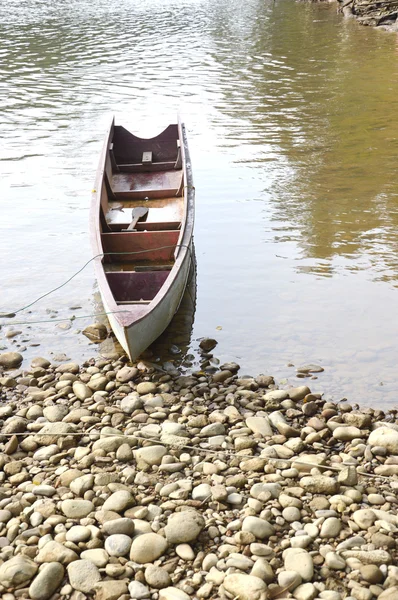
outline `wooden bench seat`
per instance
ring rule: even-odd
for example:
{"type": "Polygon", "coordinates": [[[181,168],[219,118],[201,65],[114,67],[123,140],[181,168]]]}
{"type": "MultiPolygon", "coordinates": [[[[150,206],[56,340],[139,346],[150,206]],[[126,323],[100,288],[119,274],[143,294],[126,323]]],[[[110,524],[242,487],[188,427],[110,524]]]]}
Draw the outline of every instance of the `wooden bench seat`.
{"type": "Polygon", "coordinates": [[[176,195],[180,188],[182,179],[182,171],[167,170],[167,171],[132,173],[122,172],[114,173],[111,180],[111,187],[113,194],[116,199],[122,198],[129,199],[145,199],[164,198],[176,195]]]}

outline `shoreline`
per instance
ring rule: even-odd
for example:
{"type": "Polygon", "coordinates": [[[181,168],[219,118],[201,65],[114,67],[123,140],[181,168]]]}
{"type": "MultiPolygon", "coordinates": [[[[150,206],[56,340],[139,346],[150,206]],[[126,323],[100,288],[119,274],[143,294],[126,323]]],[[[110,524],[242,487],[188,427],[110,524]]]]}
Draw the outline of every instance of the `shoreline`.
{"type": "Polygon", "coordinates": [[[375,27],[391,32],[398,32],[398,5],[396,0],[387,0],[383,2],[365,2],[358,0],[330,0],[336,2],[338,7],[338,12],[343,14],[347,18],[354,18],[360,25],[375,27]]]}
{"type": "MultiPolygon", "coordinates": [[[[17,353],[0,355],[0,364],[9,363],[0,378],[0,593],[4,600],[31,598],[35,600],[128,600],[132,598],[158,600],[188,600],[192,598],[266,600],[273,598],[294,598],[298,600],[392,600],[398,596],[397,542],[398,434],[395,412],[366,408],[356,411],[348,402],[330,403],[305,385],[278,390],[272,375],[241,379],[237,363],[225,363],[212,375],[200,371],[188,376],[175,371],[167,373],[142,360],[131,366],[126,357],[94,358],[80,365],[69,362],[56,366],[42,358],[35,358],[29,371],[15,372],[23,357],[17,353]]],[[[202,359],[211,361],[215,340],[202,340],[202,359]]]]}

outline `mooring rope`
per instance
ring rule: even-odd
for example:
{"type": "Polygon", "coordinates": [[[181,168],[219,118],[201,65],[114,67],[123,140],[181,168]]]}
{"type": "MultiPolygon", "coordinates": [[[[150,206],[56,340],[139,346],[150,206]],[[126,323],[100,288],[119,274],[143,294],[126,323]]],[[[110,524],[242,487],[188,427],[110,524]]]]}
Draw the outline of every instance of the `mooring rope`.
{"type": "MultiPolygon", "coordinates": [[[[170,245],[154,248],[143,250],[123,252],[108,252],[97,254],[89,260],[79,269],[68,278],[68,279],[58,286],[43,294],[28,304],[16,310],[9,311],[3,310],[0,313],[0,318],[13,318],[17,314],[29,308],[44,298],[59,290],[65,286],[84,270],[88,265],[96,259],[114,255],[131,255],[147,253],[172,248],[180,248],[184,247],[188,249],[191,255],[192,260],[192,250],[189,244],[178,244],[176,245],[170,245]]],[[[60,321],[71,320],[68,317],[60,321]]],[[[28,324],[26,323],[20,322],[14,324],[28,324]]],[[[129,311],[115,311],[113,312],[127,312],[129,311]]],[[[44,322],[48,321],[38,321],[34,323],[44,322]]],[[[47,322],[51,322],[55,319],[51,319],[47,322]]],[[[0,326],[6,324],[0,322],[0,326]]],[[[102,313],[105,314],[114,314],[112,313],[102,313]]],[[[73,317],[76,318],[84,318],[82,317],[73,317]]],[[[96,315],[88,315],[92,317],[96,315]]]]}

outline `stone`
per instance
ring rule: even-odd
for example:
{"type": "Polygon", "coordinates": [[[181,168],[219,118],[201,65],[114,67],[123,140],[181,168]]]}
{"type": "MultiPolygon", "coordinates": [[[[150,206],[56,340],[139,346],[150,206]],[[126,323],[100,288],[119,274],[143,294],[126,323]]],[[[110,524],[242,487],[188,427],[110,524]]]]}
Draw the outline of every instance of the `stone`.
{"type": "Polygon", "coordinates": [[[167,541],[171,544],[179,544],[196,540],[205,525],[204,519],[200,513],[194,510],[189,510],[171,514],[165,528],[165,533],[167,541]]]}
{"type": "Polygon", "coordinates": [[[249,429],[254,433],[260,434],[264,437],[272,436],[273,434],[272,428],[269,419],[264,417],[250,417],[246,419],[246,424],[249,429]]]}
{"type": "Polygon", "coordinates": [[[215,348],[218,342],[214,339],[205,337],[200,341],[199,345],[202,350],[206,352],[209,352],[215,348]]]}
{"type": "Polygon", "coordinates": [[[341,520],[335,517],[328,517],[321,526],[320,535],[321,538],[334,538],[338,536],[342,528],[342,524],[341,520]]]}
{"type": "Polygon", "coordinates": [[[134,505],[134,499],[131,493],[127,490],[120,490],[113,493],[105,502],[102,509],[117,512],[122,512],[128,508],[134,505]]]}
{"type": "Polygon", "coordinates": [[[191,598],[188,594],[181,590],[175,587],[168,587],[159,591],[158,600],[191,600],[191,598]]]}
{"type": "Polygon", "coordinates": [[[168,452],[166,446],[157,445],[152,446],[147,446],[139,449],[135,451],[135,455],[137,460],[141,460],[150,465],[160,465],[163,457],[168,452]]]}
{"type": "Polygon", "coordinates": [[[38,574],[32,582],[29,588],[29,597],[33,600],[48,600],[57,589],[61,583],[64,577],[64,568],[59,562],[52,562],[44,565],[40,570],[38,574]]]}
{"type": "Polygon", "coordinates": [[[313,600],[318,596],[318,591],[312,583],[304,583],[295,588],[293,592],[293,597],[297,600],[313,600]]]}
{"type": "Polygon", "coordinates": [[[346,561],[338,554],[334,552],[328,552],[325,557],[325,563],[328,568],[335,570],[341,570],[345,569],[346,565],[346,561]]]}
{"type": "Polygon", "coordinates": [[[176,546],[175,550],[177,555],[181,558],[186,561],[190,561],[194,560],[195,556],[194,552],[189,544],[180,544],[176,546]]]}
{"type": "Polygon", "coordinates": [[[284,554],[284,564],[285,570],[290,571],[295,571],[301,575],[303,581],[311,581],[313,577],[314,572],[314,568],[312,556],[305,550],[300,548],[288,548],[284,554]]]}
{"type": "Polygon", "coordinates": [[[126,442],[126,438],[122,435],[116,435],[114,436],[108,436],[100,439],[94,442],[93,446],[93,450],[102,450],[107,453],[116,452],[119,447],[126,442]]]}
{"type": "Polygon", "coordinates": [[[300,481],[300,486],[307,492],[318,494],[334,494],[338,492],[339,486],[338,482],[333,478],[321,475],[315,476],[307,476],[303,477],[300,481]]]}
{"type": "Polygon", "coordinates": [[[238,600],[261,600],[265,599],[265,594],[267,587],[264,581],[263,581],[257,577],[250,575],[234,573],[225,577],[223,584],[225,590],[238,600]]]}
{"type": "Polygon", "coordinates": [[[358,483],[358,477],[356,469],[354,466],[349,466],[340,470],[338,474],[338,480],[339,484],[349,487],[355,487],[358,483]]]}
{"type": "Polygon", "coordinates": [[[102,581],[96,584],[95,587],[96,594],[95,595],[95,600],[118,600],[126,595],[128,590],[127,582],[119,580],[114,579],[107,581],[102,581]]]}
{"type": "Polygon", "coordinates": [[[389,454],[398,455],[398,431],[395,430],[388,427],[379,427],[370,433],[368,440],[368,444],[371,446],[379,446],[386,449],[389,454]]]}
{"type": "Polygon", "coordinates": [[[167,570],[161,567],[153,565],[149,565],[145,571],[145,579],[149,586],[156,589],[160,589],[165,588],[171,585],[171,579],[169,574],[167,570]]]}
{"type": "Polygon", "coordinates": [[[92,396],[93,392],[87,385],[80,381],[75,381],[72,385],[72,389],[74,394],[75,394],[78,399],[83,400],[90,398],[92,396]]]}
{"type": "Polygon", "coordinates": [[[373,525],[376,519],[376,516],[373,510],[369,509],[360,509],[351,514],[354,521],[362,530],[366,530],[373,525]]]}
{"type": "Polygon", "coordinates": [[[155,533],[145,533],[140,535],[133,540],[130,551],[130,558],[131,560],[140,564],[148,563],[152,562],[164,554],[167,548],[167,542],[164,537],[155,533]]]}
{"type": "Polygon", "coordinates": [[[107,553],[111,556],[119,557],[127,555],[129,553],[132,542],[131,538],[129,536],[122,534],[115,534],[108,537],[105,541],[104,547],[107,553]]]}
{"type": "Polygon", "coordinates": [[[65,373],[78,374],[80,369],[78,364],[73,362],[68,362],[60,365],[56,368],[56,372],[61,373],[65,373]]]}
{"type": "Polygon", "coordinates": [[[78,496],[83,496],[87,491],[92,489],[94,485],[94,475],[90,474],[86,474],[88,475],[83,475],[74,479],[70,482],[69,486],[72,492],[78,496]]]}
{"type": "Polygon", "coordinates": [[[20,353],[16,352],[8,352],[0,354],[0,366],[6,370],[15,369],[19,367],[23,361],[23,357],[20,353]]]}
{"type": "Polygon", "coordinates": [[[192,499],[194,500],[205,501],[205,500],[210,498],[212,494],[212,490],[210,485],[206,483],[203,483],[193,488],[192,493],[192,499]]]}
{"type": "Polygon", "coordinates": [[[68,407],[65,405],[54,405],[52,406],[48,406],[43,409],[43,416],[50,422],[60,422],[68,413],[68,407]]]}
{"type": "Polygon", "coordinates": [[[74,551],[60,543],[55,541],[48,541],[40,550],[38,554],[35,559],[37,563],[47,563],[58,562],[64,565],[68,564],[78,559],[78,555],[74,551]]]}
{"type": "Polygon", "coordinates": [[[129,444],[125,443],[118,448],[116,452],[116,459],[122,462],[131,462],[133,459],[133,452],[129,444]]]}
{"type": "Polygon", "coordinates": [[[133,520],[129,518],[118,518],[120,519],[115,519],[108,521],[104,523],[102,528],[103,532],[108,535],[117,534],[124,534],[131,537],[134,533],[135,527],[133,520]]]}
{"type": "Polygon", "coordinates": [[[128,586],[128,590],[130,594],[131,598],[132,598],[136,600],[142,600],[148,598],[150,598],[151,595],[149,589],[143,584],[138,581],[132,581],[128,586]]]}
{"type": "Polygon", "coordinates": [[[307,395],[311,393],[309,388],[306,386],[299,386],[299,387],[288,389],[287,391],[290,399],[295,401],[299,401],[304,399],[307,395]]]}
{"type": "Polygon", "coordinates": [[[298,587],[302,583],[302,579],[299,573],[295,571],[282,571],[278,576],[278,583],[281,588],[286,588],[291,591],[298,587]]]}
{"type": "Polygon", "coordinates": [[[389,553],[385,551],[380,549],[381,550],[348,550],[341,553],[344,559],[355,558],[364,564],[372,564],[378,566],[385,564],[390,564],[392,559],[389,553]]]}
{"type": "Polygon", "coordinates": [[[260,557],[256,560],[250,573],[252,575],[257,577],[261,579],[268,584],[273,582],[275,577],[274,571],[269,563],[266,559],[260,557]]]}
{"type": "Polygon", "coordinates": [[[92,562],[82,559],[84,560],[78,560],[73,562],[68,565],[67,569],[70,585],[76,590],[86,593],[91,593],[96,584],[101,580],[101,576],[99,570],[92,562]]]}
{"type": "Polygon", "coordinates": [[[281,485],[277,483],[255,483],[250,489],[250,495],[254,498],[261,499],[262,494],[271,495],[271,497],[275,499],[278,498],[282,490],[281,485]]]}
{"type": "Polygon", "coordinates": [[[378,584],[384,582],[384,576],[382,572],[378,566],[369,564],[370,565],[365,565],[360,568],[360,572],[363,579],[369,583],[374,584],[378,584]]]}
{"type": "Polygon", "coordinates": [[[39,433],[35,437],[35,442],[39,445],[44,446],[48,446],[51,444],[57,444],[58,440],[66,434],[75,432],[75,427],[71,424],[66,423],[62,422],[53,422],[47,423],[41,428],[39,433]]]}
{"type": "Polygon", "coordinates": [[[241,470],[241,471],[246,472],[255,471],[263,471],[265,466],[267,462],[265,458],[257,457],[255,457],[250,459],[242,461],[239,466],[241,470]]]}
{"type": "Polygon", "coordinates": [[[282,517],[289,523],[291,523],[295,521],[299,521],[301,517],[301,511],[296,507],[291,506],[293,507],[286,507],[282,512],[282,517]]]}
{"type": "Polygon", "coordinates": [[[89,514],[95,510],[94,504],[90,500],[74,499],[68,499],[61,502],[61,509],[65,516],[69,518],[76,519],[84,518],[89,514]]]}
{"type": "Polygon", "coordinates": [[[125,383],[130,381],[137,377],[139,373],[138,369],[134,367],[124,366],[116,373],[116,380],[120,382],[125,383]]]}
{"type": "Polygon", "coordinates": [[[334,428],[333,435],[334,438],[340,441],[350,441],[354,439],[363,437],[363,433],[357,427],[351,426],[344,426],[340,427],[334,428]]]}
{"type": "Polygon", "coordinates": [[[386,590],[382,591],[380,595],[378,596],[378,600],[396,600],[398,597],[398,586],[393,586],[386,590]]]}
{"type": "Polygon", "coordinates": [[[140,396],[150,394],[156,393],[157,389],[157,387],[155,383],[149,382],[142,382],[137,385],[136,391],[140,396]]]}
{"type": "Polygon", "coordinates": [[[107,329],[105,325],[101,323],[95,323],[86,327],[82,332],[90,341],[95,342],[100,342],[106,339],[108,334],[107,329]]]}
{"type": "Polygon", "coordinates": [[[38,565],[28,558],[21,555],[17,555],[3,563],[0,567],[0,584],[6,588],[20,586],[30,581],[36,573],[38,569],[38,565]]]}
{"type": "Polygon", "coordinates": [[[249,532],[256,536],[256,538],[261,539],[267,538],[273,535],[275,530],[273,526],[267,521],[258,517],[248,516],[243,520],[242,527],[242,532],[249,532]]]}
{"type": "Polygon", "coordinates": [[[135,394],[131,394],[123,398],[121,401],[120,407],[122,411],[126,414],[131,414],[136,410],[142,407],[142,401],[139,396],[135,394]]]}
{"type": "Polygon", "coordinates": [[[81,559],[87,560],[91,562],[99,568],[103,568],[108,564],[109,560],[109,555],[104,549],[100,548],[94,548],[96,549],[91,549],[83,551],[80,556],[81,559]]]}
{"type": "Polygon", "coordinates": [[[71,527],[66,534],[66,541],[71,541],[75,543],[84,542],[90,539],[91,535],[91,530],[86,527],[79,525],[71,527]]]}

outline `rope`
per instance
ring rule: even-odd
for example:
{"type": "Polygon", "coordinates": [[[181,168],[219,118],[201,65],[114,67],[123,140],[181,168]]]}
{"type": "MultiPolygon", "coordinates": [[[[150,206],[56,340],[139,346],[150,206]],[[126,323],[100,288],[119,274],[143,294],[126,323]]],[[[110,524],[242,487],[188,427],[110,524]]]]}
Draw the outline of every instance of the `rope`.
{"type": "MultiPolygon", "coordinates": [[[[133,437],[139,441],[145,441],[154,443],[158,445],[170,446],[171,447],[175,446],[179,449],[186,449],[193,450],[197,453],[219,455],[227,455],[234,458],[238,458],[242,461],[254,458],[262,458],[267,462],[279,461],[298,464],[314,468],[339,472],[345,467],[356,466],[351,464],[342,462],[339,467],[330,465],[320,465],[293,458],[279,458],[255,456],[243,456],[230,450],[217,450],[201,448],[187,444],[181,445],[177,445],[172,442],[166,442],[158,439],[145,437],[134,434],[125,436],[124,434],[119,436],[127,438],[133,437]]],[[[4,433],[0,432],[0,436],[12,437],[15,436],[40,435],[56,435],[60,437],[79,437],[87,435],[98,435],[104,437],[120,437],[114,433],[103,433],[94,429],[90,430],[81,432],[61,433],[54,434],[39,431],[35,432],[32,431],[19,433],[4,433]]],[[[366,477],[381,479],[386,481],[390,481],[390,477],[358,471],[359,474],[366,477]]]]}
{"type": "MultiPolygon", "coordinates": [[[[43,294],[30,303],[25,306],[13,311],[3,311],[0,313],[0,317],[4,317],[11,318],[20,312],[32,306],[42,299],[57,291],[65,286],[78,275],[93,261],[98,258],[102,258],[106,256],[119,255],[130,255],[141,254],[165,249],[183,247],[187,248],[190,251],[192,259],[192,251],[190,245],[184,244],[178,244],[176,245],[170,245],[143,250],[124,252],[113,252],[101,253],[93,257],[89,260],[77,271],[65,281],[63,283],[43,294]]],[[[127,311],[119,311],[123,313],[127,311]]],[[[65,321],[69,319],[61,319],[65,321]]],[[[19,324],[25,324],[24,322],[19,324]]]]}
{"type": "Polygon", "coordinates": [[[13,321],[12,324],[15,325],[25,325],[47,323],[73,321],[77,319],[83,319],[87,318],[103,316],[111,314],[126,313],[130,312],[127,310],[122,310],[118,311],[111,311],[107,312],[95,313],[88,315],[82,315],[67,317],[60,319],[50,319],[35,321],[13,321]]]}

